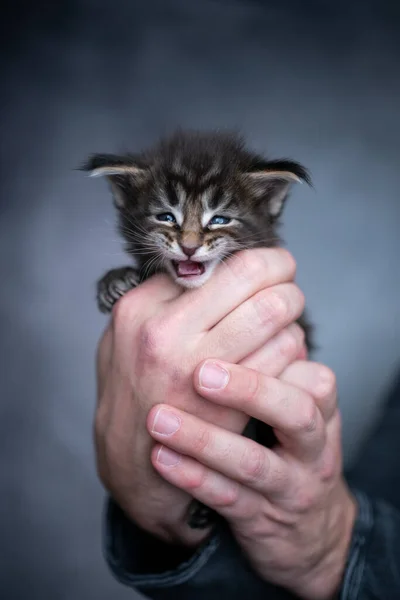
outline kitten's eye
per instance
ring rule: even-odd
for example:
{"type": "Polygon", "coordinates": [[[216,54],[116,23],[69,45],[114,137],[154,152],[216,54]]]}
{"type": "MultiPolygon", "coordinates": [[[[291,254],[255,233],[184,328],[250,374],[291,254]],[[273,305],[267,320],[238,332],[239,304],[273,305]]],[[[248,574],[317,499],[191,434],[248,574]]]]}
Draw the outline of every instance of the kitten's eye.
{"type": "Polygon", "coordinates": [[[163,213],[156,215],[157,220],[164,222],[176,223],[176,220],[173,214],[171,213],[163,213]]]}
{"type": "Polygon", "coordinates": [[[225,225],[230,223],[232,219],[228,217],[217,215],[216,215],[209,221],[209,225],[225,225]]]}

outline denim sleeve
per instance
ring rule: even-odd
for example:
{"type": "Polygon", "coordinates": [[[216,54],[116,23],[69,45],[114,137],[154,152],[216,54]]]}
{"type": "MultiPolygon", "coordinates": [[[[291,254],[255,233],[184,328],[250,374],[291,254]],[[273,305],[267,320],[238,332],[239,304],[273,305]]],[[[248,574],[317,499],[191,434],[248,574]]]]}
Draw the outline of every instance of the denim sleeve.
{"type": "Polygon", "coordinates": [[[105,521],[105,555],[107,563],[116,579],[154,600],[221,600],[226,597],[232,600],[242,600],[250,593],[255,600],[290,600],[292,595],[265,582],[255,575],[247,564],[227,527],[222,523],[218,524],[212,537],[201,547],[187,556],[181,555],[182,549],[172,547],[149,535],[130,522],[121,510],[112,500],[108,500],[105,521]]]}
{"type": "MultiPolygon", "coordinates": [[[[294,597],[287,592],[263,581],[253,573],[227,528],[220,524],[213,536],[197,551],[187,556],[180,554],[182,550],[167,545],[155,539],[139,529],[127,519],[115,503],[109,499],[107,509],[105,534],[105,549],[106,559],[115,577],[121,582],[157,600],[194,600],[206,598],[212,600],[226,597],[239,600],[250,594],[253,598],[261,600],[288,600],[294,597]]],[[[354,529],[345,572],[339,596],[340,600],[400,600],[400,513],[382,500],[374,500],[358,490],[352,490],[358,504],[358,513],[354,529]]]]}
{"type": "Polygon", "coordinates": [[[380,499],[373,500],[364,493],[353,489],[358,505],[358,514],[354,530],[340,596],[340,600],[400,600],[400,512],[391,505],[380,499]]]}

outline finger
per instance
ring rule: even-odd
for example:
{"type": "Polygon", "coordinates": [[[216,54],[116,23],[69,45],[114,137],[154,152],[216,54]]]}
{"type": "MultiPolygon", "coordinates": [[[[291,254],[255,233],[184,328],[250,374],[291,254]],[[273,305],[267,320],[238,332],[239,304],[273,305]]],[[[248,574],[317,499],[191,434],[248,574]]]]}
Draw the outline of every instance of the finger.
{"type": "Polygon", "coordinates": [[[203,465],[192,458],[180,454],[162,445],[157,444],[152,451],[151,460],[154,467],[162,477],[176,487],[188,493],[193,497],[218,513],[227,520],[234,519],[235,523],[241,520],[246,521],[251,520],[259,512],[260,498],[259,494],[248,488],[203,465]]]}
{"type": "Polygon", "coordinates": [[[134,304],[135,306],[142,305],[142,311],[144,302],[146,307],[150,306],[156,306],[161,303],[170,301],[178,297],[183,294],[182,288],[175,283],[167,274],[159,273],[142,282],[135,288],[129,291],[122,296],[114,306],[113,310],[113,314],[117,313],[122,305],[127,305],[134,304]]]}
{"type": "Polygon", "coordinates": [[[200,289],[187,290],[174,305],[174,310],[196,314],[194,325],[201,330],[205,331],[211,328],[229,313],[255,294],[261,290],[282,283],[292,281],[295,275],[296,266],[293,258],[286,249],[278,248],[260,248],[239,252],[222,263],[218,265],[211,277],[200,289]]]}
{"type": "Polygon", "coordinates": [[[287,366],[280,376],[281,380],[291,385],[299,387],[309,394],[314,398],[325,421],[328,421],[335,413],[337,409],[337,395],[336,378],[334,372],[326,366],[319,363],[299,360],[287,366]]]}
{"type": "Polygon", "coordinates": [[[197,367],[194,374],[194,385],[197,392],[206,399],[221,405],[236,409],[273,427],[280,442],[290,452],[302,458],[313,460],[320,452],[324,445],[326,436],[325,425],[321,414],[313,398],[308,393],[301,389],[274,378],[263,375],[254,370],[241,366],[214,360],[207,360],[197,367]]]}
{"type": "Polygon", "coordinates": [[[272,287],[257,293],[228,315],[219,323],[204,337],[203,356],[211,356],[235,363],[243,359],[248,355],[261,347],[281,330],[290,324],[303,312],[304,304],[304,296],[297,286],[291,283],[287,283],[272,287]]]}
{"type": "Polygon", "coordinates": [[[308,358],[308,349],[304,343],[297,357],[298,360],[307,360],[308,358]]]}
{"type": "Polygon", "coordinates": [[[285,368],[296,359],[303,346],[305,334],[299,325],[293,323],[282,330],[271,339],[262,347],[248,356],[239,363],[243,366],[256,370],[266,375],[273,377],[279,376],[285,368]]]}
{"type": "Polygon", "coordinates": [[[146,280],[137,287],[124,294],[115,304],[112,311],[112,325],[116,332],[121,329],[125,331],[128,325],[139,318],[143,320],[146,317],[150,317],[158,312],[160,305],[167,303],[179,297],[183,292],[181,288],[174,283],[170,277],[165,274],[157,274],[146,280]]]}
{"type": "Polygon", "coordinates": [[[289,477],[287,463],[275,453],[251,440],[212,424],[183,411],[164,405],[158,405],[150,411],[147,423],[148,430],[152,438],[180,454],[192,457],[202,464],[233,480],[253,489],[265,495],[273,496],[280,495],[286,490],[289,477]]]}
{"type": "Polygon", "coordinates": [[[140,287],[136,288],[139,296],[139,290],[142,297],[143,296],[150,296],[153,303],[153,297],[155,302],[168,302],[182,295],[183,293],[182,287],[175,283],[169,275],[165,273],[159,273],[140,283],[140,287]]]}

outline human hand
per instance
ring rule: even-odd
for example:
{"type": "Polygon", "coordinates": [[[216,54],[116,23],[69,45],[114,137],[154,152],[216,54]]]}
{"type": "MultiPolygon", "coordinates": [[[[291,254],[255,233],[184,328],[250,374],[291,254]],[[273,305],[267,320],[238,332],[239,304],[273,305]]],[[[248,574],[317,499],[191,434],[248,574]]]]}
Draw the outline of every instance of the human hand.
{"type": "Polygon", "coordinates": [[[292,282],[295,272],[295,264],[289,253],[280,249],[261,249],[238,253],[229,262],[229,268],[222,264],[202,289],[184,292],[167,277],[158,274],[121,298],[114,307],[111,321],[101,341],[98,351],[98,403],[95,420],[95,432],[98,472],[104,485],[129,517],[144,529],[168,541],[180,541],[186,544],[197,544],[209,532],[191,530],[186,523],[190,495],[168,483],[155,472],[149,460],[153,442],[146,429],[146,418],[151,407],[160,402],[180,408],[231,431],[242,432],[249,417],[235,409],[208,402],[198,395],[192,384],[193,371],[200,360],[212,356],[264,370],[270,375],[277,375],[295,359],[303,344],[303,336],[298,326],[292,323],[303,310],[303,295],[292,282]]]}
{"type": "Polygon", "coordinates": [[[253,568],[263,579],[286,588],[304,599],[325,600],[333,598],[341,582],[356,512],[355,503],[343,480],[339,413],[336,400],[335,375],[325,366],[307,361],[295,361],[283,371],[279,379],[266,376],[248,368],[215,360],[208,360],[199,365],[194,374],[194,387],[200,395],[218,405],[241,411],[272,426],[278,439],[277,447],[267,449],[250,440],[181,410],[157,404],[150,412],[147,423],[149,432],[158,443],[152,451],[153,465],[166,480],[218,512],[225,518],[253,568]],[[163,414],[168,416],[168,431],[163,430],[163,414]]]}

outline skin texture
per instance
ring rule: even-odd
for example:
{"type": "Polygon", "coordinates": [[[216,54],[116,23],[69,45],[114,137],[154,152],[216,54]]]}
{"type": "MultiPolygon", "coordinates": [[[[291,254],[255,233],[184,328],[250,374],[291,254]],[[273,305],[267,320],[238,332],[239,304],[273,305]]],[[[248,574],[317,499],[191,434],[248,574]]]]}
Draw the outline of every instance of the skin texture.
{"type": "Polygon", "coordinates": [[[256,369],[265,368],[269,375],[277,375],[293,360],[302,347],[304,336],[298,325],[291,324],[302,310],[305,298],[292,282],[295,275],[295,263],[289,253],[282,249],[258,249],[239,253],[231,259],[229,268],[222,264],[218,266],[213,278],[200,289],[185,292],[166,275],[157,275],[123,296],[114,306],[111,320],[98,347],[98,402],[94,426],[97,454],[98,473],[104,485],[129,516],[142,527],[165,540],[176,541],[191,545],[199,543],[207,535],[207,531],[192,531],[185,523],[191,496],[163,480],[152,467],[150,456],[154,443],[145,428],[149,410],[162,399],[166,403],[190,412],[231,431],[242,432],[249,418],[241,412],[221,407],[204,400],[193,388],[193,372],[200,361],[210,356],[247,365],[256,369]]]}
{"type": "Polygon", "coordinates": [[[336,388],[333,373],[324,365],[298,360],[285,369],[279,379],[266,376],[252,369],[219,361],[207,360],[198,367],[194,375],[194,385],[199,394],[218,405],[242,411],[273,426],[279,441],[278,448],[267,449],[250,440],[182,411],[159,405],[151,409],[147,423],[149,432],[160,443],[153,449],[152,460],[156,469],[167,480],[217,511],[228,521],[235,536],[254,568],[262,578],[287,588],[304,598],[323,599],[333,598],[340,585],[355,516],[354,502],[342,478],[340,419],[336,401],[336,388]],[[221,370],[221,389],[214,388],[217,369],[221,370]]]}
{"type": "Polygon", "coordinates": [[[143,528],[165,540],[196,546],[210,533],[188,529],[185,514],[192,497],[212,506],[229,521],[232,531],[260,576],[295,591],[305,598],[330,598],[340,580],[355,512],[354,504],[341,477],[340,420],[336,404],[334,375],[325,367],[297,359],[304,356],[304,335],[294,322],[304,309],[304,297],[293,281],[296,267],[288,251],[281,249],[257,249],[232,256],[229,269],[219,264],[214,275],[201,289],[184,292],[165,275],[157,275],[126,295],[115,304],[111,320],[98,349],[98,403],[95,426],[99,478],[130,518],[143,528]],[[239,435],[250,415],[274,424],[280,445],[270,451],[239,435]],[[208,390],[198,382],[202,363],[209,358],[229,371],[229,381],[223,391],[208,390]],[[155,432],[155,422],[160,425],[160,408],[178,417],[179,427],[170,435],[155,432]],[[165,453],[178,452],[180,456],[177,465],[161,465],[161,445],[165,453]]]}

